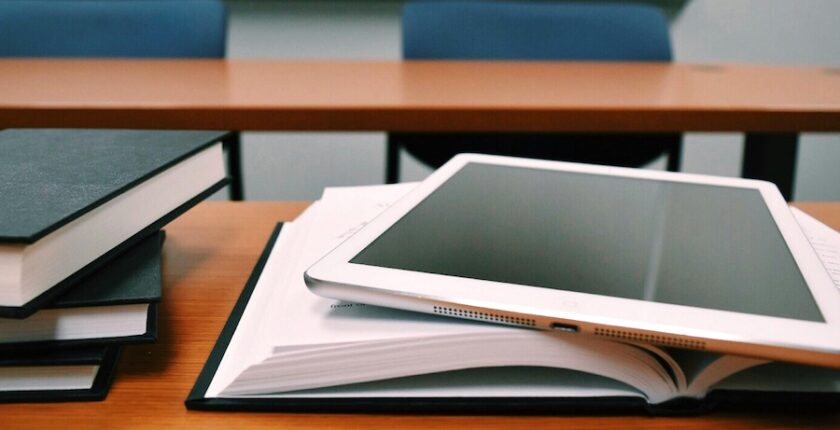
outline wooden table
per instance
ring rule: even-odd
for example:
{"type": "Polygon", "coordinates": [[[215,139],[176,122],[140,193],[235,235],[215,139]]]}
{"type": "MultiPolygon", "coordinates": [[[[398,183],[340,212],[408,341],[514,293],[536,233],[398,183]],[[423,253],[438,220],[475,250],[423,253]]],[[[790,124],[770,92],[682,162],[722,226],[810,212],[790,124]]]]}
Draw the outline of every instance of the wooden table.
{"type": "MultiPolygon", "coordinates": [[[[111,393],[105,401],[96,403],[0,405],[0,429],[82,428],[99,429],[122,428],[145,428],[157,430],[175,428],[269,428],[273,429],[318,428],[410,429],[473,428],[507,428],[538,429],[584,427],[589,429],[640,428],[715,428],[740,429],[760,427],[781,428],[840,428],[840,412],[796,415],[770,411],[760,413],[738,412],[720,413],[688,418],[655,418],[639,416],[586,417],[488,417],[402,416],[234,413],[186,411],[183,403],[276,222],[291,219],[306,207],[307,203],[221,202],[204,202],[168,226],[164,254],[164,297],[159,316],[159,340],[156,344],[127,347],[123,355],[111,393]]],[[[835,228],[840,230],[840,203],[815,203],[798,205],[835,228]]]]}
{"type": "Polygon", "coordinates": [[[460,62],[217,60],[70,60],[0,59],[0,128],[25,127],[148,128],[261,130],[490,131],[528,132],[567,131],[661,132],[684,131],[748,131],[743,175],[774,180],[786,195],[791,196],[798,131],[840,131],[840,68],[739,65],[704,65],[655,63],[460,62]]]}

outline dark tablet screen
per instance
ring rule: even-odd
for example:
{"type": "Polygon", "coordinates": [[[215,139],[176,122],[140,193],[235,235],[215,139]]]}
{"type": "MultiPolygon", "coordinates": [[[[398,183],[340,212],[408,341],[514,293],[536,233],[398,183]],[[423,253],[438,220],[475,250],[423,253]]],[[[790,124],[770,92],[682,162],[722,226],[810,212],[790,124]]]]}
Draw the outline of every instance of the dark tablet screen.
{"type": "Polygon", "coordinates": [[[824,321],[794,260],[758,190],[482,164],[470,162],[350,261],[354,263],[609,296],[813,321],[824,321]]]}

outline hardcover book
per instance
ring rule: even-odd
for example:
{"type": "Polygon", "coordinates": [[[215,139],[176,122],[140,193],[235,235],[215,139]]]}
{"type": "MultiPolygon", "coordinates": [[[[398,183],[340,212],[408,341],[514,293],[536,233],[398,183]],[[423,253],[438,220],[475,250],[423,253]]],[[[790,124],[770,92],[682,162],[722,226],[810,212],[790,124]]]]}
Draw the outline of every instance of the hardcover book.
{"type": "Polygon", "coordinates": [[[226,133],[201,131],[182,131],[9,129],[0,132],[0,183],[0,231],[0,317],[24,318],[51,302],[68,287],[140,239],[145,237],[224,185],[226,181],[221,140],[226,133]]]}
{"type": "Polygon", "coordinates": [[[154,232],[71,287],[47,307],[24,319],[0,319],[0,351],[25,347],[30,348],[54,348],[60,345],[64,347],[82,344],[153,342],[156,338],[156,307],[161,297],[161,249],[164,232],[154,232]]]}
{"type": "MultiPolygon", "coordinates": [[[[354,412],[399,411],[511,413],[633,409],[658,413],[696,411],[712,407],[717,402],[769,401],[831,404],[840,400],[840,374],[837,370],[769,362],[753,358],[665,348],[637,342],[624,342],[573,334],[531,330],[335,301],[310,294],[303,281],[303,272],[316,260],[371,219],[406,191],[405,185],[338,190],[331,189],[296,220],[277,228],[186,402],[187,408],[206,409],[354,412]]],[[[800,211],[794,213],[814,243],[822,244],[822,256],[840,250],[839,235],[800,211]]]]}
{"type": "Polygon", "coordinates": [[[112,382],[120,350],[117,345],[71,349],[64,349],[24,353],[16,352],[0,352],[0,402],[46,402],[69,401],[90,401],[101,400],[105,398],[112,382]]]}

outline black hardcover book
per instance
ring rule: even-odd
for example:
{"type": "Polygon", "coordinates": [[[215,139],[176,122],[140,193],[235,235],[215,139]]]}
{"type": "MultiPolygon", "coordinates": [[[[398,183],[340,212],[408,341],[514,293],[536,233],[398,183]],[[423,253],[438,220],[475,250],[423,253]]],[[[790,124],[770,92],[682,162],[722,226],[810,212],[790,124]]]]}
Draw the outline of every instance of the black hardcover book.
{"type": "MultiPolygon", "coordinates": [[[[515,414],[610,414],[624,413],[666,415],[691,415],[719,408],[743,410],[755,409],[765,410],[770,404],[775,409],[799,411],[829,412],[836,407],[840,394],[834,385],[837,378],[837,371],[776,363],[755,367],[735,375],[735,379],[711,390],[704,398],[675,397],[664,402],[652,403],[643,393],[595,374],[540,367],[474,368],[313,389],[282,391],[267,389],[261,394],[210,395],[209,391],[222,367],[235,335],[250,336],[241,325],[263,273],[279,261],[271,255],[282,229],[279,224],[256,265],[216,343],[185,402],[187,409],[202,410],[352,413],[515,414]]],[[[345,343],[336,347],[313,345],[311,355],[303,350],[288,365],[311,366],[309,374],[303,370],[303,378],[317,378],[328,369],[353,373],[350,364],[338,357],[355,346],[345,343]]],[[[265,372],[274,371],[298,378],[296,371],[270,363],[275,357],[254,368],[262,377],[251,382],[264,384],[275,376],[265,372]]],[[[385,367],[405,366],[405,360],[386,361],[375,354],[370,360],[385,367]]],[[[415,350],[410,346],[401,347],[409,356],[424,353],[421,342],[415,350]]],[[[391,324],[382,315],[400,315],[372,310],[380,324],[391,324]]],[[[281,255],[292,255],[302,250],[278,250],[281,255]]],[[[441,350],[440,357],[458,356],[441,350]]],[[[369,361],[362,368],[377,367],[369,361]]],[[[379,348],[380,353],[386,353],[387,348],[379,348]]],[[[336,308],[341,312],[348,304],[336,308]]],[[[234,357],[247,358],[237,353],[234,357]]],[[[580,351],[570,350],[569,355],[580,351]]],[[[403,317],[412,319],[409,313],[403,317]]]]}
{"type": "Polygon", "coordinates": [[[159,302],[161,298],[161,253],[166,231],[160,230],[142,239],[136,244],[68,289],[45,309],[61,309],[96,306],[105,306],[159,302]]]}
{"type": "Polygon", "coordinates": [[[152,342],[156,340],[156,307],[161,298],[161,248],[165,232],[159,231],[148,236],[68,289],[50,305],[25,319],[0,319],[0,351],[16,348],[51,348],[84,344],[152,342]]]}
{"type": "Polygon", "coordinates": [[[23,318],[54,301],[65,289],[138,241],[161,227],[226,184],[221,142],[227,133],[206,131],[183,131],[11,129],[0,133],[0,216],[0,317],[23,318]]]}
{"type": "Polygon", "coordinates": [[[7,403],[39,402],[88,401],[102,400],[106,397],[114,375],[121,347],[115,345],[73,349],[63,349],[47,351],[35,351],[27,353],[15,352],[0,352],[0,402],[7,403]]]}

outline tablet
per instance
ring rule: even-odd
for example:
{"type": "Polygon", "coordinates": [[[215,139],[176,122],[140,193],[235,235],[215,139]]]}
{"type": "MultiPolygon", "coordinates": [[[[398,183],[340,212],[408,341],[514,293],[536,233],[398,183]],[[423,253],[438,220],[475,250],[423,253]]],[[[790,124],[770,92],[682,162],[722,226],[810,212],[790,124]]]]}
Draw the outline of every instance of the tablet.
{"type": "Polygon", "coordinates": [[[840,368],[840,294],[774,184],[763,181],[471,154],[454,157],[404,197],[307,270],[305,277],[310,290],[325,297],[443,315],[539,329],[564,331],[669,346],[714,351],[840,368]]]}

